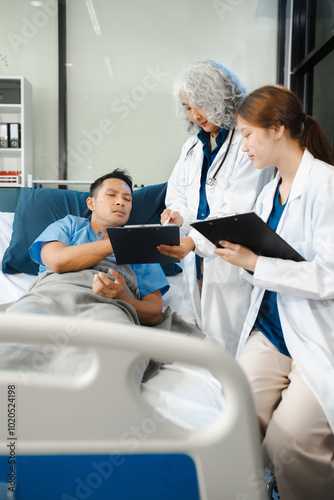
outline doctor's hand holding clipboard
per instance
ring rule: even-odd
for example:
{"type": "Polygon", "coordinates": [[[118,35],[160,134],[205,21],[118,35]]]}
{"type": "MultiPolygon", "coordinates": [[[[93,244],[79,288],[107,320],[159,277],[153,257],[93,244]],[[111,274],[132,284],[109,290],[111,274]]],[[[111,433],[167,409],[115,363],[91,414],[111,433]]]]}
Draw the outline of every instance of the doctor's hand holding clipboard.
{"type": "Polygon", "coordinates": [[[247,248],[239,244],[235,244],[222,240],[218,242],[222,248],[215,247],[215,253],[231,264],[241,267],[246,270],[254,272],[257,260],[259,256],[247,248]]]}

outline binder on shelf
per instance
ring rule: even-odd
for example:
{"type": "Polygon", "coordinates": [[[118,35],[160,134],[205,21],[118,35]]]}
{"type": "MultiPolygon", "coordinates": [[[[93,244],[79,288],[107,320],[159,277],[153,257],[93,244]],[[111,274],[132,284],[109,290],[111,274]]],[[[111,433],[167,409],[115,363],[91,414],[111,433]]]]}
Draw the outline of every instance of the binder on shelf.
{"type": "Polygon", "coordinates": [[[258,215],[253,212],[248,213],[234,214],[195,222],[190,225],[198,231],[218,247],[220,247],[219,241],[223,240],[242,245],[248,248],[258,255],[269,257],[293,260],[298,262],[306,260],[301,255],[263,221],[258,215]]]}
{"type": "Polygon", "coordinates": [[[20,137],[20,123],[9,123],[9,147],[12,148],[20,148],[21,144],[20,143],[21,138],[20,137]]]}
{"type": "Polygon", "coordinates": [[[8,148],[8,123],[0,123],[0,148],[8,148]]]}

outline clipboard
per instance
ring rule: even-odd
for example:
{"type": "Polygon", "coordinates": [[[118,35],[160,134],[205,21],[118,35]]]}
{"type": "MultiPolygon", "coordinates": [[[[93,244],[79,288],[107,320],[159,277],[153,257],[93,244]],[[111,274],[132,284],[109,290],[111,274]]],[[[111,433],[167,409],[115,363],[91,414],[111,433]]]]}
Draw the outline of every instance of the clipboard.
{"type": "Polygon", "coordinates": [[[118,264],[171,263],[180,261],[172,257],[163,255],[157,250],[157,246],[161,244],[172,245],[180,245],[180,229],[178,225],[172,224],[164,226],[157,224],[149,224],[147,225],[132,225],[121,227],[107,227],[107,230],[117,263],[118,264]]]}
{"type": "Polygon", "coordinates": [[[218,244],[220,240],[225,240],[233,243],[242,245],[248,248],[258,255],[289,260],[293,260],[298,262],[306,260],[303,257],[263,221],[258,215],[253,212],[248,213],[234,214],[195,222],[190,225],[218,247],[222,246],[218,244]]]}

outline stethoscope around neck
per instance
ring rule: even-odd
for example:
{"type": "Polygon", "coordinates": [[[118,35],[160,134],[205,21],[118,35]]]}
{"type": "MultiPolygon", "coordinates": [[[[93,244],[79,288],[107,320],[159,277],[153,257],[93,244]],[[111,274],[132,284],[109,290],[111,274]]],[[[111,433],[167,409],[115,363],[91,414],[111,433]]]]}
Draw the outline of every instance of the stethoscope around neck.
{"type": "MultiPolygon", "coordinates": [[[[211,188],[215,187],[217,183],[217,176],[226,159],[227,156],[232,142],[235,130],[236,129],[232,129],[232,130],[227,148],[224,155],[213,176],[207,179],[206,181],[206,185],[211,188]]],[[[198,144],[199,140],[197,140],[190,148],[187,152],[185,156],[186,159],[195,147],[198,144]]],[[[191,181],[188,185],[184,184],[183,186],[189,186],[194,181],[191,181]]]]}
{"type": "Polygon", "coordinates": [[[223,158],[217,168],[212,177],[209,177],[206,181],[206,185],[211,188],[215,187],[217,183],[217,176],[226,159],[227,156],[232,142],[235,130],[234,128],[231,133],[228,145],[223,158]]]}

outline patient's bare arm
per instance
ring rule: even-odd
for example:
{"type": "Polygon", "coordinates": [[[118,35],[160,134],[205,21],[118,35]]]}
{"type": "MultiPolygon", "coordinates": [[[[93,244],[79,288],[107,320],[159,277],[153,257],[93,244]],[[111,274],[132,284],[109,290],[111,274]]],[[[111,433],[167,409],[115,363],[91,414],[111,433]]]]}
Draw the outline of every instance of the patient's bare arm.
{"type": "Polygon", "coordinates": [[[113,253],[113,250],[109,239],[104,239],[104,240],[72,246],[69,246],[64,243],[57,241],[49,242],[43,245],[41,252],[41,258],[44,265],[55,272],[60,273],[83,270],[91,267],[95,265],[99,262],[113,253]]]}

